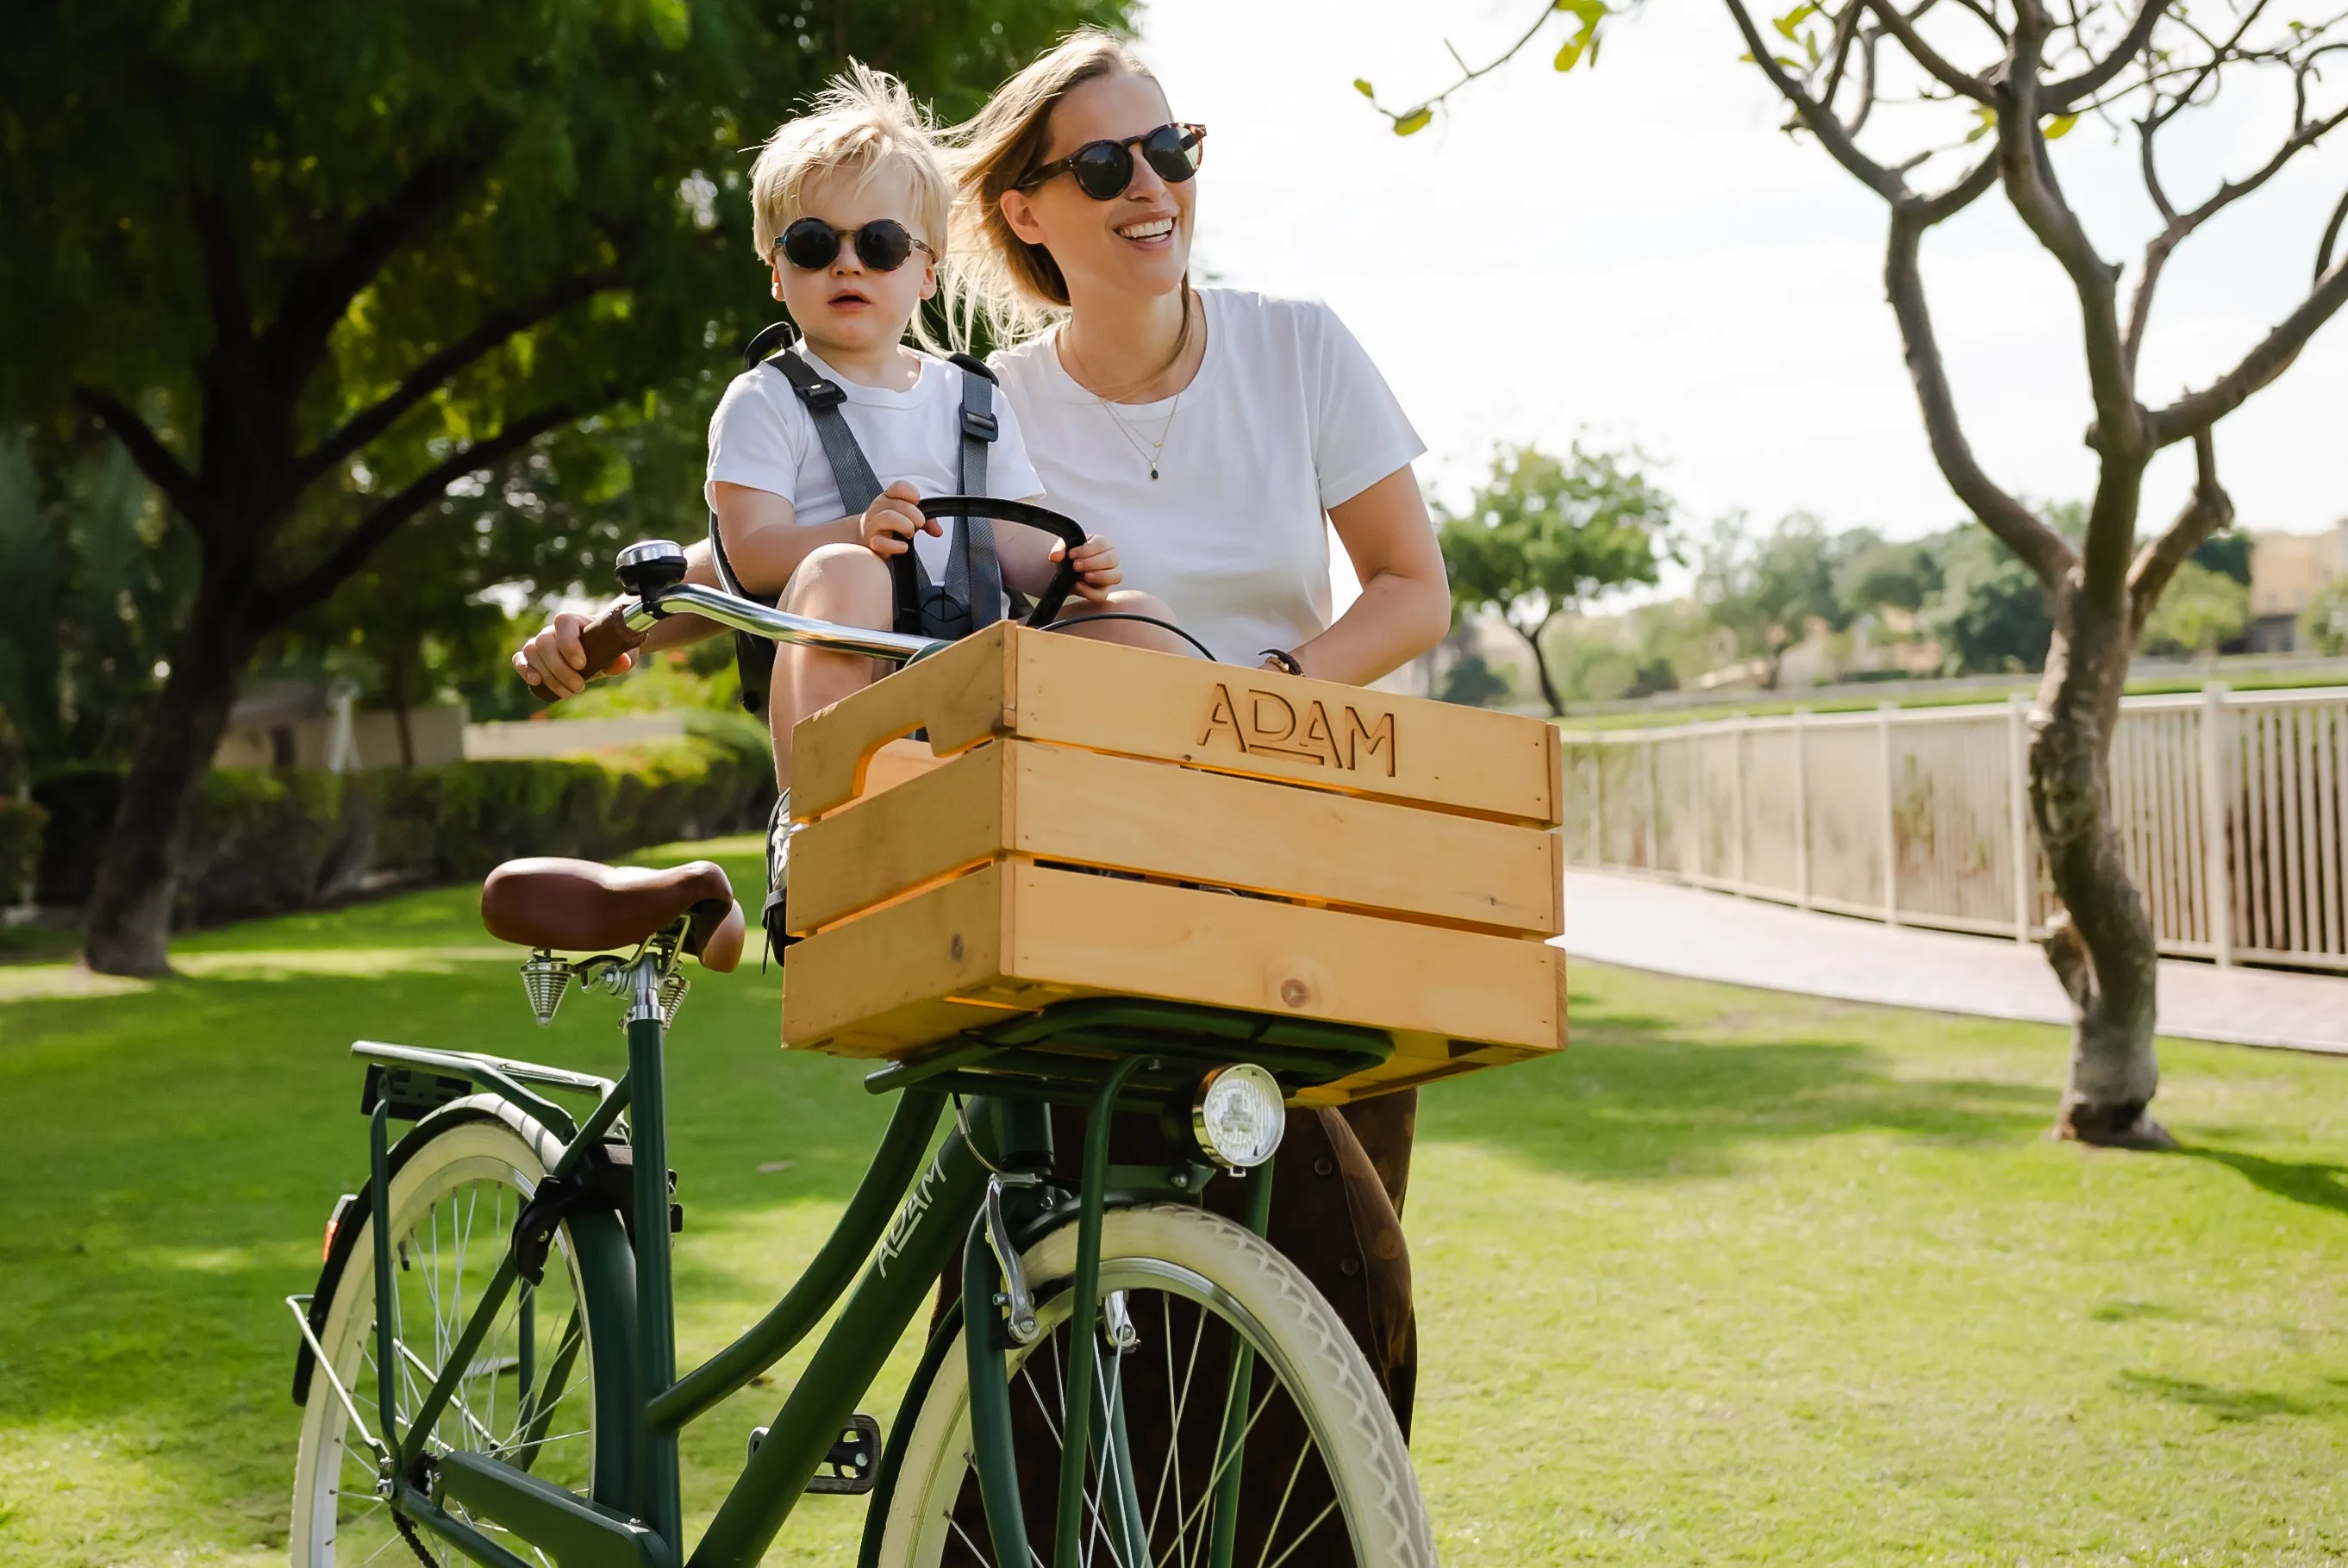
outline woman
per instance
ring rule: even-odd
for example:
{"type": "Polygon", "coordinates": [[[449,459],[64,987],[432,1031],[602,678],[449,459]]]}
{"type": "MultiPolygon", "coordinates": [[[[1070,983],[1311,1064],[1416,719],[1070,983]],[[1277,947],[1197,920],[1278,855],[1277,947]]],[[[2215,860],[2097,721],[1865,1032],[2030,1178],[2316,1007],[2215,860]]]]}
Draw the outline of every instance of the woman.
{"type": "MultiPolygon", "coordinates": [[[[1178,621],[1222,659],[1356,685],[1378,678],[1433,646],[1449,627],[1449,595],[1432,526],[1409,464],[1426,450],[1365,353],[1325,304],[1190,286],[1187,273],[1204,130],[1178,123],[1158,82],[1120,39],[1089,29],[1074,35],[1016,75],[956,137],[958,198],[949,294],[963,328],[982,321],[1002,348],[993,358],[1054,509],[1115,530],[1128,583],[1168,603],[1178,621]],[[1362,596],[1333,620],[1327,538],[1332,527],[1362,583],[1362,596]]],[[[1272,1241],[1304,1266],[1355,1334],[1408,1433],[1416,1361],[1408,1265],[1399,1225],[1416,1101],[1415,1089],[1294,1118],[1280,1156],[1272,1241]]]]}

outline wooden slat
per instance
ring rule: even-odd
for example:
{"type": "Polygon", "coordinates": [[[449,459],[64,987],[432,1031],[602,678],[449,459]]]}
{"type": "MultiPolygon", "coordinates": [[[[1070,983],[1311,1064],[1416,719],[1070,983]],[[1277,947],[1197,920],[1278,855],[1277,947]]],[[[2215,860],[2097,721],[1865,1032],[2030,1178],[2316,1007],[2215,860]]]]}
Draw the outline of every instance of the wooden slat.
{"type": "Polygon", "coordinates": [[[1544,944],[1008,862],[988,867],[809,938],[788,950],[784,1037],[787,1046],[870,1057],[898,1056],[980,1022],[1082,995],[1140,996],[1365,1025],[1397,1032],[1403,1062],[1315,1098],[1337,1099],[1477,1065],[1555,1051],[1564,1044],[1563,953],[1544,944]]]}
{"type": "Polygon", "coordinates": [[[801,722],[794,744],[793,814],[808,820],[846,803],[862,790],[868,760],[881,744],[926,727],[933,752],[952,756],[996,733],[1499,820],[1556,826],[1562,819],[1561,749],[1556,729],[1542,721],[1002,625],[980,633],[801,722]]]}
{"type": "Polygon", "coordinates": [[[1519,934],[1550,937],[1563,931],[1560,849],[1544,830],[1031,742],[1005,740],[979,748],[873,799],[807,826],[792,843],[792,930],[804,935],[923,884],[1007,853],[1232,887],[1354,909],[1519,934]]]}

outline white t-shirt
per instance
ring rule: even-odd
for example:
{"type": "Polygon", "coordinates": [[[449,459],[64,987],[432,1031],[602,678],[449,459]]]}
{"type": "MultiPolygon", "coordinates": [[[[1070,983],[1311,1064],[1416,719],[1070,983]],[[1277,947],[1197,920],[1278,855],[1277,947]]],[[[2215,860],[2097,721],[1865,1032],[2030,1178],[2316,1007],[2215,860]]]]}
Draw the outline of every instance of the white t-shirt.
{"type": "Polygon", "coordinates": [[[1004,394],[1025,425],[1048,505],[1117,543],[1125,585],[1164,599],[1183,626],[1226,662],[1254,665],[1262,648],[1294,648],[1325,629],[1334,615],[1326,512],[1410,463],[1426,450],[1375,364],[1325,304],[1211,287],[1200,290],[1208,335],[1202,365],[1179,398],[1108,408],[1062,368],[1054,332],[994,356],[1004,394]],[[1164,437],[1156,481],[1149,479],[1150,443],[1164,437]]]}
{"type": "MultiPolygon", "coordinates": [[[[705,495],[714,508],[715,483],[721,480],[780,495],[792,504],[797,523],[809,526],[836,521],[847,513],[811,416],[779,369],[763,364],[736,377],[722,397],[710,424],[705,495]]],[[[864,386],[847,378],[800,344],[797,348],[819,373],[843,388],[845,420],[881,486],[906,480],[924,497],[960,493],[962,369],[923,353],[916,385],[902,392],[864,386]]],[[[1042,489],[1008,398],[999,394],[993,400],[999,435],[989,449],[986,493],[999,499],[1032,500],[1042,489]]],[[[942,580],[957,520],[948,520],[945,536],[916,535],[916,548],[933,579],[942,580]]]]}

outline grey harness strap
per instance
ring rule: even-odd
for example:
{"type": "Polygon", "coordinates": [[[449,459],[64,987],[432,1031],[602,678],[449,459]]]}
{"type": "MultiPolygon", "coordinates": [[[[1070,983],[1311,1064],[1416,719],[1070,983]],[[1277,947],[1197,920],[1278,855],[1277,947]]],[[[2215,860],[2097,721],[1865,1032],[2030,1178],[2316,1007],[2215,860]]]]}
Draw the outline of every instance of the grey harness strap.
{"type": "MultiPolygon", "coordinates": [[[[933,584],[918,552],[908,552],[915,590],[914,605],[901,611],[899,629],[935,636],[960,637],[1002,618],[1004,596],[1000,562],[990,519],[958,518],[942,584],[933,584]]],[[[758,334],[745,358],[772,367],[784,377],[810,417],[848,516],[861,514],[881,492],[881,487],[842,412],[846,392],[791,348],[793,335],[786,323],[758,334]],[[778,341],[780,352],[767,353],[778,341]]],[[[957,353],[951,360],[962,373],[959,469],[962,494],[987,494],[988,447],[999,436],[999,423],[993,410],[994,375],[978,360],[957,353]]],[[[764,708],[771,680],[771,649],[763,640],[736,634],[743,706],[754,713],[764,708]]],[[[713,562],[721,583],[730,593],[749,597],[734,573],[713,511],[709,525],[713,562]]]]}

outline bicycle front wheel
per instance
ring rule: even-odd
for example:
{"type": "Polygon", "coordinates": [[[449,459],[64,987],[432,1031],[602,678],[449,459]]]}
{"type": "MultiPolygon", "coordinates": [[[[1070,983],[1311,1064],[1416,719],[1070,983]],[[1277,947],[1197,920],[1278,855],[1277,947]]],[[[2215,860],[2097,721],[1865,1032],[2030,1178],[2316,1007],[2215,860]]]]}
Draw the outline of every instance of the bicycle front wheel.
{"type": "MultiPolygon", "coordinates": [[[[1071,1332],[1095,1335],[1097,1371],[1078,1562],[1138,1568],[1146,1564],[1232,1563],[1246,1568],[1434,1568],[1435,1548],[1406,1446],[1377,1381],[1335,1312],[1290,1261],[1242,1227],[1199,1209],[1167,1204],[1111,1212],[1102,1218],[1101,1299],[1079,1315],[1073,1296],[1077,1228],[1070,1222],[1035,1244],[1024,1260],[1045,1335],[1007,1357],[1016,1452],[1031,1550],[1043,1563],[1054,1559],[1054,1491],[1059,1469],[1071,1332]]],[[[883,1568],[938,1568],[945,1563],[996,1564],[971,1462],[968,1359],[959,1331],[898,1443],[877,1560],[883,1568]]]]}
{"type": "MultiPolygon", "coordinates": [[[[613,1423],[598,1409],[625,1387],[623,1335],[591,1320],[587,1272],[613,1267],[626,1247],[615,1215],[582,1210],[557,1228],[541,1285],[518,1282],[457,1380],[453,1396],[425,1442],[427,1454],[460,1449],[492,1455],[584,1496],[612,1485],[616,1445],[598,1441],[613,1423]]],[[[396,1400],[402,1430],[450,1359],[475,1305],[502,1261],[520,1212],[561,1150],[560,1140],[503,1100],[479,1097],[458,1101],[428,1117],[393,1152],[387,1206],[392,1248],[396,1400]]],[[[388,1504],[376,1495],[376,1462],[319,1367],[306,1394],[288,1541],[292,1568],[349,1568],[355,1564],[414,1563],[417,1552],[451,1567],[469,1561],[427,1531],[404,1542],[388,1504]]],[[[378,1422],[373,1221],[366,1210],[319,1338],[335,1375],[350,1391],[370,1430],[378,1422]]],[[[547,1559],[487,1521],[470,1521],[530,1562],[547,1559]]]]}

